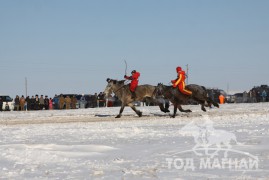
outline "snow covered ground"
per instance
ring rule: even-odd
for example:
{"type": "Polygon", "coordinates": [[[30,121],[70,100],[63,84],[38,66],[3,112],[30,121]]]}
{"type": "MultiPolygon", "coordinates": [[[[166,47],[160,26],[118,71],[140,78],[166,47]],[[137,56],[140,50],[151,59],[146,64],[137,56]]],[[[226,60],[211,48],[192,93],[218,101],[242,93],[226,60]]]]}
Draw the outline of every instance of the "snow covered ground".
{"type": "Polygon", "coordinates": [[[269,179],[269,106],[267,102],[257,104],[229,104],[221,105],[220,109],[214,108],[202,113],[199,106],[183,106],[194,111],[188,114],[179,113],[174,119],[159,111],[158,107],[138,107],[143,113],[143,117],[139,118],[130,108],[126,108],[121,119],[113,118],[119,113],[119,108],[103,108],[55,111],[17,112],[0,112],[0,178],[15,179],[137,179],[242,179],[269,179]],[[229,140],[229,147],[225,147],[225,140],[229,140]],[[221,149],[216,143],[222,142],[221,149]],[[209,153],[205,154],[207,149],[209,153]],[[220,151],[214,154],[216,150],[220,151]]]}

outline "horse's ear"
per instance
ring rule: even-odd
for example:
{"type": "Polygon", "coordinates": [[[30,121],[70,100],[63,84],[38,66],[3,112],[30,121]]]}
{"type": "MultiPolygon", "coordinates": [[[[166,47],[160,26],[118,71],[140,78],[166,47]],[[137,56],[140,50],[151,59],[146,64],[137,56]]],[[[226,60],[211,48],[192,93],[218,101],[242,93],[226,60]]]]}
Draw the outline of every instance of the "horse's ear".
{"type": "Polygon", "coordinates": [[[112,79],[108,78],[106,80],[108,83],[112,81],[110,80],[112,79]]]}

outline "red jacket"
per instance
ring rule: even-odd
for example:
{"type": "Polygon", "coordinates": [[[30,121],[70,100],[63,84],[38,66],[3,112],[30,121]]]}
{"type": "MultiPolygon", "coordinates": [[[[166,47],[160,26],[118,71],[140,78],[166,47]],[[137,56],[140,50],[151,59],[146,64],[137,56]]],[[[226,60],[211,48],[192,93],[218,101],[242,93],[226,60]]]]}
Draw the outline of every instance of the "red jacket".
{"type": "Polygon", "coordinates": [[[139,72],[135,72],[132,76],[125,76],[125,79],[131,80],[130,86],[130,90],[133,92],[134,92],[138,84],[138,78],[140,77],[140,73],[139,72]]]}

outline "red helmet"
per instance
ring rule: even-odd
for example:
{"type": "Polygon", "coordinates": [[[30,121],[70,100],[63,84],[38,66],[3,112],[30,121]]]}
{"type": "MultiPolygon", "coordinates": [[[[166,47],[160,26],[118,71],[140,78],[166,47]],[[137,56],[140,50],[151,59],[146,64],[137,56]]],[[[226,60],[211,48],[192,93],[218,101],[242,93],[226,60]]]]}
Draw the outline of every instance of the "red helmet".
{"type": "Polygon", "coordinates": [[[177,72],[182,71],[182,68],[178,66],[176,69],[177,72]]]}

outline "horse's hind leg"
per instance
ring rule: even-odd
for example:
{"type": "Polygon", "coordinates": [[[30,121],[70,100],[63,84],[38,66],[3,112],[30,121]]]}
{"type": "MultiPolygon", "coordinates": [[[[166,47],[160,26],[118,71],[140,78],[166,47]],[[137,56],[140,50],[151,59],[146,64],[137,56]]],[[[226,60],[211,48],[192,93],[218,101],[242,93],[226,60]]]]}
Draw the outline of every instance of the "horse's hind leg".
{"type": "Polygon", "coordinates": [[[204,102],[202,105],[201,103],[201,108],[205,113],[206,111],[204,102]]]}
{"type": "Polygon", "coordinates": [[[205,101],[203,100],[197,100],[197,101],[201,106],[201,110],[205,112],[206,112],[205,105],[205,101]]]}
{"type": "Polygon", "coordinates": [[[206,112],[205,106],[205,102],[206,102],[204,99],[200,98],[194,98],[194,100],[198,102],[201,106],[201,110],[205,112],[206,112]]]}
{"type": "Polygon", "coordinates": [[[125,107],[126,106],[122,105],[119,113],[115,118],[120,118],[125,107]]]}
{"type": "Polygon", "coordinates": [[[136,113],[140,118],[142,116],[142,112],[136,109],[134,105],[131,103],[127,105],[130,106],[136,113]]]}

